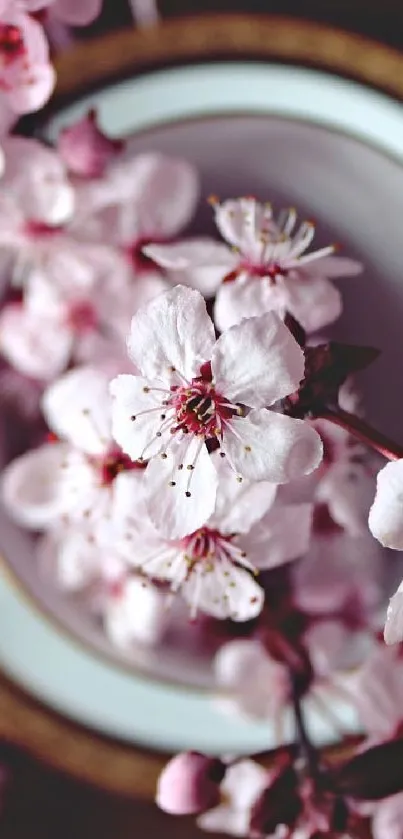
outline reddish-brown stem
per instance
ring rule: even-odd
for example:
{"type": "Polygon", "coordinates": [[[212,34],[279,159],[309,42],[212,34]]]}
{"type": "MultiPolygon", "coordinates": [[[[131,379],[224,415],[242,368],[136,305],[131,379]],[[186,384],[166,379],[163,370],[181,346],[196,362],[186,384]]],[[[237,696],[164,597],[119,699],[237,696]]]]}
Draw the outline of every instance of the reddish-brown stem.
{"type": "Polygon", "coordinates": [[[373,428],[365,421],[365,420],[338,407],[337,409],[327,409],[320,413],[318,418],[330,421],[347,431],[361,442],[373,449],[389,460],[394,460],[403,459],[403,447],[373,428]]]}

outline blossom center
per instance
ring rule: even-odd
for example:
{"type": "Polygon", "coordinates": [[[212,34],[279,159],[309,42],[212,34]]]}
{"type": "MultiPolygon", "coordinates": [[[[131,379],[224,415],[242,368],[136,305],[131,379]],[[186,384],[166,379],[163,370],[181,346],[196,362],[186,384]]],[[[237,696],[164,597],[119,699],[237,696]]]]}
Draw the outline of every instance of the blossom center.
{"type": "Polygon", "coordinates": [[[21,31],[17,26],[8,24],[0,24],[0,66],[4,67],[8,65],[25,54],[25,50],[23,38],[21,31]]]}
{"type": "Polygon", "coordinates": [[[115,446],[110,449],[102,460],[100,465],[101,481],[103,486],[110,486],[118,475],[123,472],[130,471],[134,469],[140,468],[138,463],[134,462],[126,455],[122,451],[119,447],[115,446]]]}
{"type": "Polygon", "coordinates": [[[62,227],[54,225],[49,225],[44,222],[33,219],[29,219],[24,224],[24,234],[30,239],[47,239],[60,234],[62,227]]]}
{"type": "Polygon", "coordinates": [[[217,529],[204,526],[181,540],[185,558],[190,570],[193,568],[196,563],[203,562],[205,572],[213,571],[216,563],[224,560],[239,564],[250,568],[249,563],[245,562],[245,554],[237,545],[232,542],[237,534],[223,534],[217,529]]]}
{"type": "Polygon", "coordinates": [[[174,409],[176,417],[176,422],[171,429],[172,434],[180,430],[186,433],[190,433],[207,439],[221,436],[223,426],[227,420],[237,413],[237,407],[229,404],[224,397],[216,392],[212,383],[194,379],[189,387],[176,387],[170,388],[173,392],[168,405],[174,409]]]}
{"type": "Polygon", "coordinates": [[[127,249],[129,260],[133,266],[136,273],[141,274],[157,271],[160,273],[161,269],[154,260],[143,252],[144,248],[149,245],[162,244],[166,244],[167,241],[158,236],[152,237],[143,236],[134,241],[127,249]]]}
{"type": "Polygon", "coordinates": [[[97,326],[97,317],[94,306],[88,301],[78,301],[69,305],[66,320],[69,327],[75,332],[81,334],[93,331],[97,326]]]}
{"type": "Polygon", "coordinates": [[[268,262],[257,263],[246,260],[241,263],[241,270],[247,272],[249,276],[251,276],[256,279],[268,279],[273,285],[279,277],[284,277],[288,274],[287,269],[283,268],[278,262],[271,260],[268,262]]]}

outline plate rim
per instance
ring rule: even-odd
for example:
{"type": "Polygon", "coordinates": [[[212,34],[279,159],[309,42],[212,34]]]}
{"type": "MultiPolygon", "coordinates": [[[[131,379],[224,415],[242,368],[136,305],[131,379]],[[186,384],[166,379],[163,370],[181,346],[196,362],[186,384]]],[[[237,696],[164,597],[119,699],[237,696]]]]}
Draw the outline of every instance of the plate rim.
{"type": "Polygon", "coordinates": [[[403,98],[403,55],[396,49],[363,35],[337,27],[296,17],[265,14],[209,13],[205,15],[188,15],[165,20],[156,26],[141,30],[125,28],[79,44],[59,56],[56,61],[57,79],[56,93],[45,113],[50,113],[60,108],[67,98],[80,95],[92,88],[107,84],[135,73],[149,72],[153,68],[198,61],[251,58],[317,67],[358,80],[398,98],[403,98]]]}

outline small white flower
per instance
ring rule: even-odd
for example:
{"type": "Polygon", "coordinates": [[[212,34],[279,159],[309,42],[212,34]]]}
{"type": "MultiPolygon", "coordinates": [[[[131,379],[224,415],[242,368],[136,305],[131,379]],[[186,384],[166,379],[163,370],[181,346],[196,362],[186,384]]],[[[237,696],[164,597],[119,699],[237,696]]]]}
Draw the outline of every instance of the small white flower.
{"type": "Polygon", "coordinates": [[[199,529],[180,539],[165,539],[153,526],[141,501],[134,507],[128,495],[119,504],[122,525],[121,535],[115,542],[118,552],[130,564],[152,577],[170,581],[172,592],[180,592],[190,606],[191,617],[196,617],[198,610],[218,618],[231,618],[237,621],[249,620],[261,612],[264,595],[254,576],[257,570],[269,569],[295,559],[307,550],[311,531],[312,506],[308,504],[298,504],[286,506],[273,505],[276,491],[274,485],[264,482],[253,484],[247,481],[240,484],[231,480],[231,475],[216,455],[211,456],[219,474],[219,485],[214,513],[199,529]]]}
{"type": "Polygon", "coordinates": [[[254,761],[245,759],[236,763],[228,768],[221,786],[222,794],[222,802],[219,806],[204,813],[198,817],[197,824],[203,830],[216,833],[224,833],[239,837],[248,836],[252,807],[269,784],[270,774],[254,761]]]}
{"type": "Polygon", "coordinates": [[[110,383],[113,397],[113,436],[121,448],[134,460],[150,461],[145,473],[145,482],[148,511],[154,523],[169,537],[176,538],[192,533],[205,523],[214,510],[217,488],[217,473],[207,447],[216,447],[239,479],[283,483],[310,472],[318,466],[322,456],[322,445],[318,434],[309,424],[265,409],[297,388],[304,372],[304,356],[296,341],[275,313],[267,313],[259,318],[252,318],[229,330],[216,341],[213,327],[200,292],[178,286],[154,300],[133,317],[128,353],[143,376],[121,375],[110,383]]]}
{"type": "Polygon", "coordinates": [[[215,204],[215,219],[218,229],[228,245],[203,239],[195,239],[171,245],[151,245],[144,252],[167,270],[183,272],[183,281],[209,295],[217,292],[215,307],[215,320],[220,330],[226,329],[247,317],[253,317],[267,311],[277,311],[282,317],[288,310],[309,333],[319,329],[335,320],[341,313],[342,305],[340,292],[328,281],[332,278],[358,274],[362,269],[361,264],[353,260],[334,256],[334,245],[307,253],[315,234],[315,226],[310,222],[304,222],[296,229],[297,215],[294,209],[286,211],[275,222],[270,204],[262,204],[250,197],[215,204]]]}
{"type": "MultiPolygon", "coordinates": [[[[140,490],[141,472],[133,468],[134,464],[118,449],[111,436],[110,401],[108,389],[109,378],[104,372],[89,368],[78,368],[67,374],[48,388],[43,397],[43,411],[49,427],[58,439],[28,452],[15,460],[4,471],[2,481],[2,494],[5,505],[15,519],[25,526],[40,530],[73,524],[77,529],[84,528],[90,542],[96,541],[103,544],[112,538],[114,520],[119,516],[117,500],[123,499],[126,492],[133,505],[140,490]]],[[[81,533],[77,530],[77,553],[81,550],[78,543],[81,533]]]]}

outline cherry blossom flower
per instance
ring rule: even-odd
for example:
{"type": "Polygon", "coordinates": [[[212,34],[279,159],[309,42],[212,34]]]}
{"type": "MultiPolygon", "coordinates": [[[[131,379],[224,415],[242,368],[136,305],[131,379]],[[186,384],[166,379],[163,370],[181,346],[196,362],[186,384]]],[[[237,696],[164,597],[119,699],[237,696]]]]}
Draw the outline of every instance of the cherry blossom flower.
{"type": "Polygon", "coordinates": [[[120,555],[125,557],[127,562],[152,577],[170,582],[172,591],[181,593],[190,606],[192,617],[196,617],[198,610],[218,618],[230,617],[237,621],[249,620],[260,613],[263,603],[263,592],[253,576],[255,571],[276,567],[297,557],[307,549],[310,536],[312,507],[308,504],[277,506],[274,502],[276,488],[270,483],[234,482],[217,453],[212,456],[219,479],[215,510],[208,520],[194,532],[180,539],[169,539],[161,535],[148,517],[143,498],[134,510],[130,498],[126,495],[127,509],[126,514],[121,506],[122,531],[114,539],[120,555]]]}
{"type": "Polygon", "coordinates": [[[131,155],[129,146],[126,153],[111,161],[101,179],[83,180],[76,184],[77,200],[77,212],[71,226],[73,234],[78,237],[119,246],[129,257],[137,271],[155,271],[155,264],[143,254],[143,248],[147,243],[172,240],[190,220],[195,210],[199,193],[199,183],[196,171],[190,164],[183,160],[154,153],[131,155]]]}
{"type": "Polygon", "coordinates": [[[133,281],[130,265],[113,249],[105,246],[79,243],[60,236],[46,256],[42,255],[42,269],[32,269],[25,287],[22,303],[7,304],[0,314],[0,348],[11,365],[24,374],[44,381],[51,380],[65,369],[72,358],[85,362],[100,362],[109,356],[124,358],[125,340],[133,311],[142,303],[166,287],[163,280],[148,277],[133,281]]]}
{"type": "Polygon", "coordinates": [[[362,270],[362,266],[353,260],[334,256],[334,245],[306,254],[314,236],[315,230],[313,223],[305,222],[295,231],[297,215],[294,209],[284,212],[278,221],[274,220],[270,204],[261,204],[251,197],[215,203],[215,220],[219,231],[229,245],[192,241],[170,245],[154,245],[146,247],[145,253],[164,268],[186,272],[189,283],[205,293],[217,292],[214,314],[218,329],[224,330],[240,322],[242,318],[256,316],[268,311],[277,311],[282,317],[288,311],[298,320],[306,331],[311,332],[331,323],[340,315],[342,306],[339,291],[329,282],[329,278],[356,275],[362,270]]]}
{"type": "Polygon", "coordinates": [[[61,130],[58,137],[57,148],[60,156],[68,169],[72,174],[87,178],[98,178],[102,176],[115,157],[123,150],[124,143],[119,140],[112,140],[103,133],[97,125],[97,112],[93,109],[73,124],[68,126],[61,130]]]}
{"type": "Polygon", "coordinates": [[[49,58],[49,47],[44,31],[40,23],[26,12],[37,10],[42,3],[30,3],[23,0],[1,0],[0,9],[0,87],[1,95],[16,114],[22,114],[38,110],[46,103],[52,93],[55,82],[55,72],[49,58]]]}
{"type": "Polygon", "coordinates": [[[211,758],[196,752],[185,752],[177,755],[170,760],[159,777],[157,787],[156,802],[161,809],[171,814],[182,815],[199,813],[218,804],[220,796],[220,784],[225,774],[226,768],[222,761],[216,758],[211,758]]]}
{"type": "Polygon", "coordinates": [[[238,762],[228,768],[221,786],[222,798],[221,803],[216,807],[200,815],[197,820],[198,826],[203,830],[215,833],[225,833],[239,837],[248,836],[252,809],[259,796],[268,784],[270,779],[269,773],[254,761],[246,759],[238,762]]]}
{"type": "MultiPolygon", "coordinates": [[[[23,526],[41,530],[73,524],[76,532],[72,534],[72,540],[65,543],[65,550],[82,554],[82,544],[86,533],[89,544],[113,544],[113,525],[115,516],[119,517],[120,500],[128,493],[131,505],[135,506],[137,497],[141,492],[141,472],[117,447],[111,438],[110,421],[110,401],[108,391],[108,378],[104,372],[88,368],[79,368],[66,374],[45,392],[42,402],[44,415],[50,429],[57,437],[57,441],[46,443],[14,460],[3,473],[2,488],[3,501],[10,514],[23,526]]],[[[70,554],[69,563],[74,561],[70,554]]]]}
{"type": "Polygon", "coordinates": [[[128,353],[143,376],[119,376],[110,384],[113,397],[113,436],[121,448],[134,460],[150,461],[146,469],[147,507],[152,520],[168,537],[179,538],[195,532],[213,513],[217,489],[217,473],[206,444],[213,442],[238,478],[259,481],[286,482],[316,469],[323,454],[319,436],[308,424],[268,410],[264,406],[272,403],[297,386],[303,373],[303,354],[288,330],[273,312],[246,321],[225,333],[215,342],[214,329],[206,311],[204,300],[197,291],[178,286],[153,300],[133,317],[128,353]]]}
{"type": "MultiPolygon", "coordinates": [[[[61,521],[57,518],[51,527],[36,543],[36,555],[41,572],[59,588],[69,593],[83,592],[88,595],[88,602],[90,606],[94,599],[103,607],[123,592],[123,583],[127,574],[127,564],[114,548],[112,538],[100,538],[98,533],[94,536],[93,522],[61,521]],[[94,586],[98,596],[102,591],[102,596],[92,597],[94,586]]],[[[102,537],[109,536],[108,532],[104,530],[102,537]]]]}

